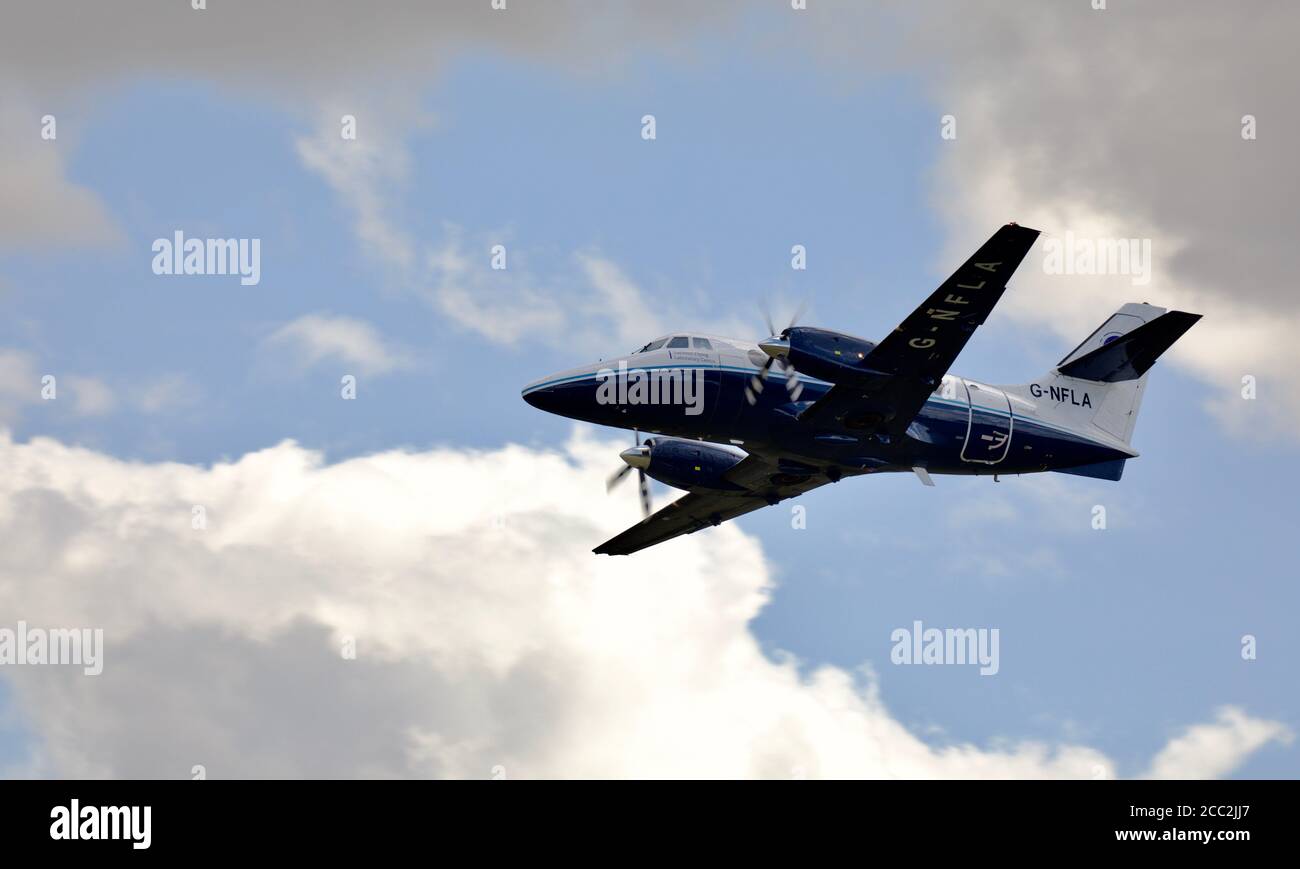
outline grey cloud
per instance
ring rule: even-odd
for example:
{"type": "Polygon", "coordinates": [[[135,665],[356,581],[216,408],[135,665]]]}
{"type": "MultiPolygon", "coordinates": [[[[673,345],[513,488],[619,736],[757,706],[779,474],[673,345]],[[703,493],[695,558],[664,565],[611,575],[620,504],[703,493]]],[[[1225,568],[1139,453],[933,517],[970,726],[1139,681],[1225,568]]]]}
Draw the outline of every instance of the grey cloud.
{"type": "MultiPolygon", "coordinates": [[[[1300,296],[1293,291],[1300,255],[1294,239],[1298,226],[1294,204],[1300,184],[1292,147],[1300,133],[1293,97],[1300,67],[1292,42],[1300,29],[1300,7],[1290,3],[1149,2],[1112,4],[1101,12],[1084,3],[920,3],[894,19],[899,37],[884,61],[924,76],[934,96],[936,141],[941,113],[957,116],[957,139],[941,143],[932,199],[949,227],[944,260],[961,257],[995,225],[1013,218],[1059,236],[1067,233],[1151,239],[1155,268],[1151,284],[1136,287],[1128,277],[1045,275],[1039,253],[1030,257],[998,313],[1076,340],[1122,301],[1145,301],[1202,312],[1206,317],[1169,356],[1207,386],[1205,405],[1233,432],[1293,437],[1300,414],[1300,387],[1291,374],[1300,363],[1300,296]],[[1259,377],[1261,401],[1243,402],[1237,393],[1245,374],[1259,377]],[[1258,139],[1242,139],[1242,117],[1256,118],[1258,139]]],[[[840,45],[871,33],[869,22],[840,7],[840,45]]]]}
{"type": "Polygon", "coordinates": [[[197,12],[184,2],[162,4],[141,0],[104,4],[52,0],[42,3],[18,4],[6,11],[6,25],[0,37],[0,70],[10,79],[35,92],[146,75],[171,74],[205,77],[234,84],[256,84],[259,91],[276,90],[316,93],[354,86],[357,80],[389,85],[396,76],[431,72],[457,51],[469,48],[497,49],[595,71],[618,59],[629,45],[672,42],[704,21],[725,20],[738,4],[661,0],[656,3],[510,0],[506,11],[494,11],[488,2],[437,2],[398,0],[376,7],[344,0],[288,0],[272,3],[220,0],[197,12]]]}
{"type": "Polygon", "coordinates": [[[1300,310],[1293,288],[1300,263],[1295,202],[1300,186],[1293,145],[1300,137],[1300,115],[1294,109],[1300,65],[1293,46],[1300,29],[1300,7],[1289,3],[1158,2],[1114,3],[1105,11],[1093,11],[1087,3],[956,3],[943,15],[927,15],[914,31],[917,62],[933,59],[938,106],[954,95],[964,108],[954,160],[972,171],[1008,160],[1024,196],[1046,201],[1066,197],[1124,216],[1132,234],[1188,242],[1171,262],[1173,277],[1250,303],[1279,305],[1292,313],[1300,310]],[[1242,140],[1240,118],[1249,113],[1258,118],[1258,140],[1242,140]]]}
{"type": "Polygon", "coordinates": [[[61,146],[76,129],[68,123],[106,89],[142,78],[204,79],[253,100],[271,100],[315,118],[326,105],[355,113],[368,108],[369,142],[384,146],[384,160],[402,155],[401,145],[393,143],[423,119],[414,117],[419,93],[450,58],[470,50],[497,52],[557,64],[584,75],[607,74],[640,45],[676,50],[681,38],[707,24],[726,20],[738,4],[663,0],[655,3],[512,0],[506,11],[493,11],[489,2],[435,2],[400,0],[375,7],[345,0],[286,0],[268,3],[221,0],[198,12],[185,2],[166,3],[130,0],[110,4],[52,0],[41,3],[10,4],[0,34],[0,81],[5,82],[4,109],[0,111],[0,143],[9,145],[10,159],[0,170],[0,191],[8,206],[0,217],[0,245],[105,244],[119,239],[121,232],[94,193],[67,180],[62,167],[67,149],[38,140],[38,119],[47,112],[62,118],[61,146]]]}

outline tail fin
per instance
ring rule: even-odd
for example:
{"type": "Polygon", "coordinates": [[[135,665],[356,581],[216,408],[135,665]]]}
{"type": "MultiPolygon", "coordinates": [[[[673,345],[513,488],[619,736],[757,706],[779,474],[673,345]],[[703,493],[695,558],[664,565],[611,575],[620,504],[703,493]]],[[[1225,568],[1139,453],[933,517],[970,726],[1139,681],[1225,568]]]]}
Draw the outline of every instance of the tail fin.
{"type": "Polygon", "coordinates": [[[1052,419],[1079,430],[1086,430],[1090,426],[1126,445],[1130,445],[1147,378],[1147,373],[1159,356],[1200,319],[1200,315],[1172,311],[1146,304],[1129,303],[1124,305],[1060,362],[1056,368],[1040,381],[1021,388],[1033,397],[1043,418],[1052,419]]]}

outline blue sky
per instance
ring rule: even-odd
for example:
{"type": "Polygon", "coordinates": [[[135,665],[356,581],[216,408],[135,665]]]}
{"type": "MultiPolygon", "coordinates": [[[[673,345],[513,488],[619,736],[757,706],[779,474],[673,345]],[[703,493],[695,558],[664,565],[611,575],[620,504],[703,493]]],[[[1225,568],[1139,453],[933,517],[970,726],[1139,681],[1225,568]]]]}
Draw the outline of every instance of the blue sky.
{"type": "MultiPolygon", "coordinates": [[[[787,504],[738,520],[762,545],[778,585],[752,628],[769,656],[796,655],[803,670],[870,663],[892,715],[932,744],[1028,739],[1093,745],[1133,775],[1179,730],[1230,703],[1255,716],[1300,726],[1293,615],[1300,605],[1289,548],[1296,484],[1292,442],[1239,436],[1206,409],[1206,381],[1167,363],[1155,370],[1134,443],[1142,453],[1117,484],[1056,475],[1044,480],[941,479],[929,490],[910,477],[858,479],[805,495],[808,528],[792,530],[787,504]],[[889,632],[920,618],[926,625],[1000,628],[1002,673],[983,679],[973,668],[891,666],[889,632]],[[1259,660],[1241,660],[1242,635],[1258,637],[1259,660]],[[1109,528],[1090,527],[1092,505],[1108,507],[1109,528]]],[[[109,412],[78,416],[63,402],[27,403],[10,421],[16,439],[48,436],[137,461],[209,464],[291,439],[339,460],[396,447],[559,447],[573,425],[530,408],[518,396],[526,381],[591,361],[585,349],[533,334],[502,344],[449,319],[429,299],[424,277],[397,273],[356,239],[353,211],[299,156],[295,143],[314,134],[314,114],[199,78],[142,76],[71,103],[59,120],[68,178],[97,194],[122,232],[109,248],[3,251],[0,344],[29,353],[41,373],[92,375],[117,397],[109,412]],[[266,342],[281,325],[315,311],[363,320],[413,358],[408,368],[361,378],[359,402],[338,400],[339,360],[298,367],[266,342]],[[150,243],[181,228],[189,235],[261,238],[262,283],[246,287],[229,277],[173,278],[152,275],[150,243]],[[165,406],[146,412],[132,402],[160,381],[178,385],[165,406]]],[[[650,304],[706,324],[738,319],[761,333],[760,302],[769,301],[779,318],[803,299],[812,303],[804,322],[877,338],[893,326],[950,270],[948,216],[939,208],[940,112],[928,80],[907,70],[852,77],[797,52],[762,52],[726,39],[687,57],[636,52],[609,75],[593,75],[500,53],[467,51],[450,60],[416,97],[433,122],[405,133],[409,172],[394,185],[389,216],[428,249],[457,237],[483,266],[496,239],[539,284],[582,290],[578,253],[614,262],[650,304]],[[791,244],[809,248],[807,271],[789,269],[791,244]],[[658,139],[641,140],[640,117],[656,114],[658,139]]],[[[953,369],[988,382],[1022,382],[1053,365],[1069,347],[1057,334],[994,315],[953,369]]],[[[1252,756],[1235,774],[1255,778],[1300,775],[1295,748],[1273,743],[1252,756]]],[[[0,677],[0,758],[14,756],[23,738],[4,726],[16,703],[0,677]]],[[[1042,276],[1027,262],[1007,294],[1032,299],[1042,276]]],[[[1160,286],[1148,286],[1132,299],[1162,303],[1160,286]]],[[[1067,324],[1081,340],[1101,319],[1067,324]]],[[[356,109],[363,135],[372,118],[356,109]]]]}

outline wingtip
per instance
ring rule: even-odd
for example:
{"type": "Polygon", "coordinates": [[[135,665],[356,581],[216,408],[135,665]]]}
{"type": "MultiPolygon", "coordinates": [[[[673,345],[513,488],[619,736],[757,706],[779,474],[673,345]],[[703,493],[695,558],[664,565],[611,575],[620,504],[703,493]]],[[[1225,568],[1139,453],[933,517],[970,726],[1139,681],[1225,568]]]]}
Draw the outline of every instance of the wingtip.
{"type": "Polygon", "coordinates": [[[1172,310],[1165,313],[1162,317],[1169,318],[1169,322],[1174,323],[1179,337],[1187,332],[1201,319],[1203,315],[1196,313],[1172,310]]]}

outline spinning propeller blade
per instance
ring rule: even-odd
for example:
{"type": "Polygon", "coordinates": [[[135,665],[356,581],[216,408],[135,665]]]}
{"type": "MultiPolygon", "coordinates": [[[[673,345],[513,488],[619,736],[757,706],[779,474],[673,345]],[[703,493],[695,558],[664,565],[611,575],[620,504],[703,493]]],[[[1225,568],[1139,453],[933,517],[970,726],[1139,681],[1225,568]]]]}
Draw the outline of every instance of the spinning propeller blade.
{"type": "Polygon", "coordinates": [[[643,516],[648,517],[651,512],[651,504],[648,480],[644,469],[649,465],[650,448],[649,441],[644,445],[640,441],[639,431],[634,430],[635,446],[622,452],[619,456],[625,461],[625,466],[612,474],[607,479],[606,487],[608,492],[612,491],[634,468],[637,472],[639,493],[643,516]]]}
{"type": "Polygon", "coordinates": [[[798,401],[804,388],[788,358],[788,334],[808,308],[805,300],[796,310],[787,327],[778,334],[775,329],[770,313],[766,305],[760,306],[771,337],[765,341],[759,343],[759,346],[769,357],[760,368],[750,379],[745,388],[745,399],[751,406],[756,404],[758,397],[762,393],[769,371],[779,357],[787,373],[785,380],[786,389],[792,401],[798,401]]]}

